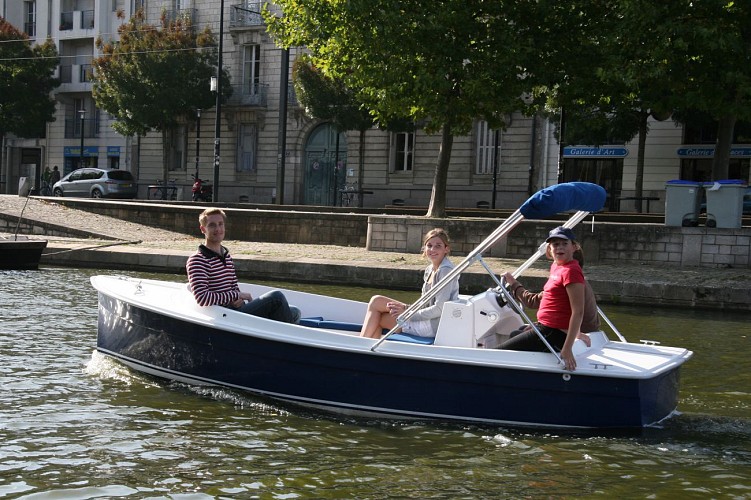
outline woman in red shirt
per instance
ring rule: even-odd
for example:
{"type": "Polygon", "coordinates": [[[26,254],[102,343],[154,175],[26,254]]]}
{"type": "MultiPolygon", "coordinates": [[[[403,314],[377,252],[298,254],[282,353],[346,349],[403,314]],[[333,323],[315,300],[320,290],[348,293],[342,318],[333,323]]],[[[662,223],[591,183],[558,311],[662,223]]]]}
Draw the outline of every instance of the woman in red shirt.
{"type": "MultiPolygon", "coordinates": [[[[572,350],[573,342],[579,337],[584,310],[585,294],[585,279],[578,260],[574,258],[574,253],[581,250],[571,229],[560,226],[551,230],[546,241],[548,257],[553,259],[550,270],[550,275],[544,287],[539,309],[537,313],[537,328],[549,344],[554,348],[560,350],[560,356],[567,370],[575,370],[576,364],[572,350]]],[[[547,352],[547,348],[534,331],[527,331],[504,342],[499,348],[511,350],[547,352]]],[[[513,291],[514,283],[510,283],[513,291]]]]}

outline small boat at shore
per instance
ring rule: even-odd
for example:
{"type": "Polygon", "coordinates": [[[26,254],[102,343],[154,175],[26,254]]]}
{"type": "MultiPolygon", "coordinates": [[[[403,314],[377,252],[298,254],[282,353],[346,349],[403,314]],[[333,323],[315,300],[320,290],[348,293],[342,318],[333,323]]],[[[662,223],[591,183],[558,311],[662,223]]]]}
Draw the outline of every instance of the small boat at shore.
{"type": "Polygon", "coordinates": [[[37,269],[43,252],[47,245],[47,240],[29,239],[28,237],[20,235],[15,235],[11,236],[0,236],[0,269],[5,270],[33,270],[37,269]]]}
{"type": "MultiPolygon", "coordinates": [[[[358,336],[367,303],[291,290],[282,290],[292,304],[302,309],[300,324],[281,323],[217,306],[199,307],[186,284],[154,280],[95,275],[90,281],[99,294],[97,350],[140,372],[185,383],[224,386],[306,406],[350,415],[443,420],[548,428],[627,428],[654,425],[671,416],[678,405],[680,368],[694,353],[682,348],[662,346],[654,342],[631,344],[606,320],[618,339],[610,339],[604,331],[590,333],[590,347],[578,339],[573,347],[578,369],[566,371],[557,352],[524,352],[482,348],[486,338],[506,338],[511,331],[532,321],[482,259],[481,255],[525,218],[541,218],[555,213],[578,210],[564,226],[572,227],[605,204],[603,188],[589,183],[564,183],[540,191],[527,201],[430,291],[398,317],[401,325],[447,283],[475,262],[484,265],[496,286],[474,296],[464,296],[445,304],[436,337],[428,339],[399,333],[396,328],[378,340],[358,336]]],[[[242,283],[241,289],[257,296],[271,289],[265,286],[242,283]]],[[[518,276],[544,253],[543,247],[513,274],[518,276]]]]}

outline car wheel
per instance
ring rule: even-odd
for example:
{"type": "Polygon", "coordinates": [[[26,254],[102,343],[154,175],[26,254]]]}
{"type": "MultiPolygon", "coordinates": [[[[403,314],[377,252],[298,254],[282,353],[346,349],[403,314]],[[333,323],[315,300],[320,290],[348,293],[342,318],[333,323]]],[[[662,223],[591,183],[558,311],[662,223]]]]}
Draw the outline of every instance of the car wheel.
{"type": "Polygon", "coordinates": [[[56,188],[53,193],[54,196],[61,197],[63,196],[63,192],[60,188],[56,188]]]}
{"type": "Polygon", "coordinates": [[[102,198],[102,191],[98,189],[94,189],[91,193],[92,198],[102,198]]]}

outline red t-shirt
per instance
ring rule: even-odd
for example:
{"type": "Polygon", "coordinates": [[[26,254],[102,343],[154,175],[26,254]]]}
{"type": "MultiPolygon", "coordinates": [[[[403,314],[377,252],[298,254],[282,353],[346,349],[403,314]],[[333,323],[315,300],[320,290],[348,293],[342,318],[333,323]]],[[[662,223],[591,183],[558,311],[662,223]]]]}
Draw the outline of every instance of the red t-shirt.
{"type": "Polygon", "coordinates": [[[549,278],[544,287],[544,291],[537,315],[537,319],[540,324],[556,329],[567,330],[572,312],[571,305],[565,287],[571,284],[580,283],[585,284],[583,272],[577,260],[573,259],[564,265],[559,265],[554,262],[551,266],[549,278]]]}

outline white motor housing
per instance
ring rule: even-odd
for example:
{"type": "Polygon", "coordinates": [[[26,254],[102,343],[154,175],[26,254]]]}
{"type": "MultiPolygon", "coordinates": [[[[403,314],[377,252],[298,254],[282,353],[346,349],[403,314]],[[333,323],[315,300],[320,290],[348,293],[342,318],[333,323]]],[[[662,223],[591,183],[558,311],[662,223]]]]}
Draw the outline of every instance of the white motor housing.
{"type": "Polygon", "coordinates": [[[499,305],[496,292],[491,289],[466,299],[445,303],[434,345],[461,347],[478,347],[484,338],[493,338],[494,345],[501,342],[497,339],[507,338],[510,332],[521,327],[524,323],[520,316],[510,307],[499,305]]]}

